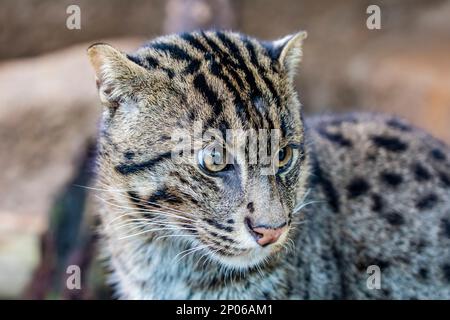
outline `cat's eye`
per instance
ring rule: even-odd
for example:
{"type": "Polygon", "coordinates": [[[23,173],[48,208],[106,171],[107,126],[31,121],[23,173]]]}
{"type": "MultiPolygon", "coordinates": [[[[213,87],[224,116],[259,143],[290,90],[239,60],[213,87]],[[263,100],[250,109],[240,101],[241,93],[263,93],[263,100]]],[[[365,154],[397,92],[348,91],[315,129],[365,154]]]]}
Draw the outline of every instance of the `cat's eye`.
{"type": "Polygon", "coordinates": [[[287,146],[283,148],[278,151],[278,168],[283,169],[287,168],[292,161],[294,153],[294,151],[293,147],[288,145],[289,146],[287,146]]]}
{"type": "Polygon", "coordinates": [[[208,173],[217,173],[225,170],[228,166],[226,162],[224,151],[221,147],[216,144],[211,144],[198,152],[198,162],[201,168],[208,173]]]}

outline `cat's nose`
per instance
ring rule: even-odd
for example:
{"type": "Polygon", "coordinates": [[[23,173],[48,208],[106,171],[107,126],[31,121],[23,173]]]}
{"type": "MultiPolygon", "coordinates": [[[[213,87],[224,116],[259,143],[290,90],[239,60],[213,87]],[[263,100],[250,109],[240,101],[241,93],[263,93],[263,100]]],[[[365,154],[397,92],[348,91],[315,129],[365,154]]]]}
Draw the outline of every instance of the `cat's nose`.
{"type": "Polygon", "coordinates": [[[250,220],[251,219],[246,219],[246,223],[249,230],[253,237],[259,245],[263,246],[263,247],[276,242],[284,232],[286,229],[286,223],[284,223],[275,227],[265,226],[254,226],[250,220]]]}

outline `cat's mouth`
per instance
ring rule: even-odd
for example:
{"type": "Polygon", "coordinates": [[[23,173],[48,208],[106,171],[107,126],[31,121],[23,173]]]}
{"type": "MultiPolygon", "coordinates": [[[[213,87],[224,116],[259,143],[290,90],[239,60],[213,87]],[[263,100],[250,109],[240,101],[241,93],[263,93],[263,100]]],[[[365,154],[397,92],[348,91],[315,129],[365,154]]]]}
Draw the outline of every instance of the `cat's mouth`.
{"type": "Polygon", "coordinates": [[[274,254],[279,251],[273,248],[261,247],[252,248],[244,249],[238,254],[230,255],[225,255],[217,251],[211,251],[211,257],[222,265],[228,268],[240,270],[244,270],[269,262],[274,254]]]}
{"type": "Polygon", "coordinates": [[[287,247],[287,240],[289,231],[287,227],[279,237],[278,242],[264,246],[258,244],[250,237],[246,235],[236,236],[236,240],[234,244],[229,244],[225,243],[221,244],[215,243],[217,245],[205,244],[206,249],[211,259],[228,268],[240,270],[248,269],[268,262],[271,260],[274,255],[287,247]]]}

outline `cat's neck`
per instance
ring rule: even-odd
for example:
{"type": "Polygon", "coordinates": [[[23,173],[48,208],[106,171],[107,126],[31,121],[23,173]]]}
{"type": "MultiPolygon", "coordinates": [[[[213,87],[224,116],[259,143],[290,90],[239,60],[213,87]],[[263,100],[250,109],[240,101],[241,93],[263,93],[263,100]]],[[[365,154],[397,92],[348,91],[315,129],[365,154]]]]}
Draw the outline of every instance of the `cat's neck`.
{"type": "MultiPolygon", "coordinates": [[[[178,243],[166,241],[155,241],[145,246],[145,252],[133,255],[134,261],[129,260],[130,270],[132,270],[132,265],[137,266],[132,277],[127,271],[115,275],[119,280],[119,288],[122,287],[122,292],[129,292],[125,298],[150,299],[247,299],[253,297],[268,298],[269,292],[272,298],[275,293],[277,298],[283,298],[286,293],[277,286],[286,282],[286,274],[280,255],[270,263],[245,270],[239,270],[226,267],[217,260],[209,256],[207,252],[201,250],[195,251],[195,247],[191,247],[178,243]]],[[[120,260],[130,259],[131,255],[120,260]]]]}

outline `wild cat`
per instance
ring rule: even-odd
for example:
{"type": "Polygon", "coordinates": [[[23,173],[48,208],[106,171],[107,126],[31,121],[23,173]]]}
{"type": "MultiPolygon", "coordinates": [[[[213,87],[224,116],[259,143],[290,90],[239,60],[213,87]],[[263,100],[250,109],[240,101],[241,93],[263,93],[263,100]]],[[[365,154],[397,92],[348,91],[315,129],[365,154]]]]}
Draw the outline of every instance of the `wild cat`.
{"type": "Polygon", "coordinates": [[[198,31],[156,38],[131,54],[125,54],[106,44],[95,44],[87,50],[96,75],[103,111],[98,141],[98,184],[103,252],[108,262],[117,296],[126,299],[342,299],[393,298],[397,299],[450,298],[450,150],[446,145],[422,131],[395,117],[371,114],[330,115],[303,119],[301,106],[293,84],[296,66],[301,57],[305,31],[271,42],[264,42],[239,33],[224,31],[198,31]],[[178,140],[173,139],[174,130],[183,129],[190,138],[198,121],[203,124],[202,133],[212,128],[225,136],[227,130],[278,130],[279,138],[274,150],[275,168],[272,174],[262,174],[264,167],[260,162],[249,164],[250,148],[230,149],[220,139],[203,142],[193,156],[173,157],[178,140]],[[379,267],[380,287],[368,286],[368,267],[379,267]],[[231,161],[215,161],[230,156],[231,161]]]}

